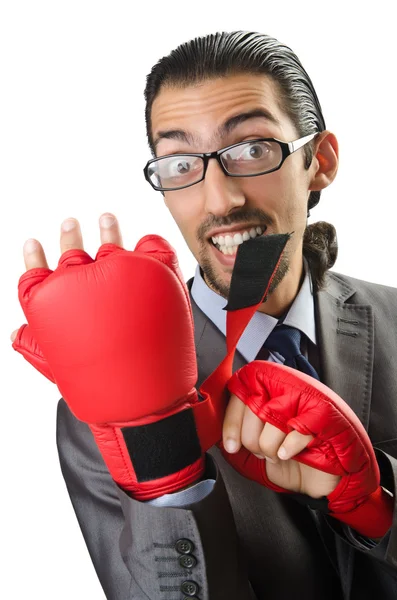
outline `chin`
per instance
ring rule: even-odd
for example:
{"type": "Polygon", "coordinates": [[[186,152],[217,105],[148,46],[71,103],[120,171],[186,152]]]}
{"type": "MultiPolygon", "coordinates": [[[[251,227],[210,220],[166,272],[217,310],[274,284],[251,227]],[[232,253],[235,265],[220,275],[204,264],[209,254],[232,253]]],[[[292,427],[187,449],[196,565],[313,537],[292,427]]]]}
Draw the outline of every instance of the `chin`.
{"type": "Polygon", "coordinates": [[[204,276],[204,280],[209,287],[219,295],[227,299],[229,294],[232,273],[232,269],[227,269],[230,271],[225,273],[225,268],[221,268],[219,266],[208,260],[201,260],[200,266],[204,276]]]}

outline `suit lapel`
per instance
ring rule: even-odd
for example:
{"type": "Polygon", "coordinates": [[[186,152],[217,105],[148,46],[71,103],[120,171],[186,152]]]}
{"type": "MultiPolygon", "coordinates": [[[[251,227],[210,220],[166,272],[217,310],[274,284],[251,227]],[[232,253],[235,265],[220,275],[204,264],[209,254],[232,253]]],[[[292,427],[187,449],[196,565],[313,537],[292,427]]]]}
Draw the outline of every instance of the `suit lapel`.
{"type": "Polygon", "coordinates": [[[346,301],[350,299],[355,292],[354,288],[336,274],[332,272],[327,272],[327,284],[324,290],[318,293],[315,298],[315,305],[317,340],[322,371],[322,381],[344,399],[358,416],[365,427],[368,431],[371,396],[374,349],[374,323],[372,307],[368,305],[361,305],[346,301]]]}

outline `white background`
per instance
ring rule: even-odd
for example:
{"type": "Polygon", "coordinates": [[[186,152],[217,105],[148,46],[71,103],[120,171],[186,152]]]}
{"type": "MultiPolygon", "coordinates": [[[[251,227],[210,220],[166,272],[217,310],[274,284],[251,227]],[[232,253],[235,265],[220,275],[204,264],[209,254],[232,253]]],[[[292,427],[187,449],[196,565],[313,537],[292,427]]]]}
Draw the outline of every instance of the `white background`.
{"type": "Polygon", "coordinates": [[[160,197],[143,179],[142,168],[150,156],[145,137],[143,92],[146,76],[155,62],[182,42],[198,35],[237,29],[259,31],[274,36],[294,49],[311,77],[323,108],[327,128],[335,133],[340,143],[340,168],[336,181],[324,192],[319,206],[313,211],[311,220],[327,220],[337,227],[340,251],[335,270],[360,278],[397,287],[396,254],[396,155],[395,80],[396,50],[392,2],[265,2],[178,2],[74,1],[32,1],[4,0],[0,4],[0,190],[3,221],[1,243],[2,268],[0,334],[2,401],[1,452],[1,522],[2,569],[0,596],[9,600],[25,598],[100,599],[104,596],[90,561],[60,472],[55,443],[55,414],[59,391],[12,350],[9,334],[25,320],[17,298],[17,282],[24,269],[22,245],[29,236],[41,240],[53,269],[59,257],[59,227],[62,220],[72,215],[81,221],[86,250],[94,255],[99,245],[98,215],[112,210],[121,221],[125,247],[132,249],[140,237],[149,232],[162,234],[177,250],[185,279],[193,274],[195,264],[160,197]]]}

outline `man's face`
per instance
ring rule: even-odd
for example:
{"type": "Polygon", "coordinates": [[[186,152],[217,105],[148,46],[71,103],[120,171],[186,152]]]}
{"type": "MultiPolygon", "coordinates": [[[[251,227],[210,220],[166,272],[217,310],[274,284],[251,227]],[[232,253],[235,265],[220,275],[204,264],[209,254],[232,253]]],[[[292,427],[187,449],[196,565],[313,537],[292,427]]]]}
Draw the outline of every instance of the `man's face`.
{"type": "MultiPolygon", "coordinates": [[[[310,180],[310,171],[304,170],[304,152],[302,148],[288,157],[280,169],[271,173],[254,177],[229,177],[223,173],[216,160],[210,160],[205,180],[185,189],[165,193],[165,202],[182,233],[191,251],[202,268],[207,284],[220,295],[227,297],[236,253],[224,254],[213,242],[212,238],[219,242],[219,236],[242,234],[243,240],[249,234],[266,235],[270,233],[294,233],[287,245],[277,283],[292,269],[297,272],[302,266],[302,238],[306,225],[310,180]]],[[[284,114],[277,98],[276,86],[270,78],[262,75],[246,75],[242,74],[216,79],[184,88],[171,87],[162,89],[152,106],[152,131],[156,146],[156,156],[178,153],[209,152],[250,139],[272,137],[288,142],[300,137],[289,118],[284,114]],[[259,109],[271,113],[277,123],[260,116],[243,119],[221,134],[222,127],[229,119],[259,109]]]]}

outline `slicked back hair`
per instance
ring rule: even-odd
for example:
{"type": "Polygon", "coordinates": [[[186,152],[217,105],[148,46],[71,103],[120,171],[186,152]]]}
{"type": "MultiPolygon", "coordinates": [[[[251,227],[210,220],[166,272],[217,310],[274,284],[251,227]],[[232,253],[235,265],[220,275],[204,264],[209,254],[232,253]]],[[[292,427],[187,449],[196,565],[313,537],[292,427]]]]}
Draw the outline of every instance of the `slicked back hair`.
{"type": "MultiPolygon", "coordinates": [[[[269,35],[253,32],[236,31],[216,33],[194,39],[180,45],[168,55],[160,59],[153,67],[147,78],[144,94],[146,103],[145,111],[146,129],[149,146],[153,155],[155,154],[153,134],[151,124],[151,114],[153,102],[163,87],[184,87],[224,76],[243,74],[263,74],[271,78],[276,85],[280,107],[289,118],[295,127],[299,138],[312,133],[324,131],[326,127],[319,100],[311,80],[298,58],[290,48],[269,35]]],[[[315,288],[320,289],[323,284],[325,271],[335,264],[337,253],[336,232],[332,225],[322,223],[319,229],[316,224],[308,226],[305,233],[303,250],[311,268],[315,288]]],[[[309,169],[313,156],[313,141],[304,146],[304,168],[309,169]]],[[[309,210],[319,203],[321,191],[310,191],[308,206],[309,210]]]]}

